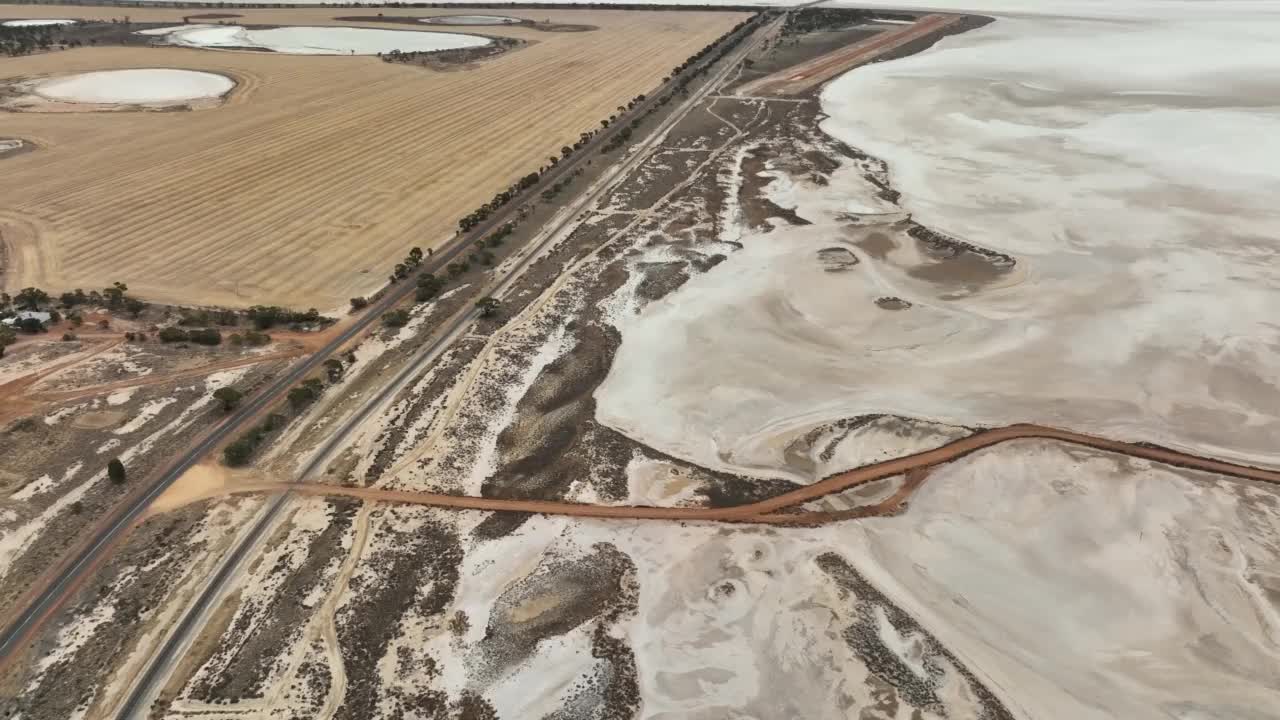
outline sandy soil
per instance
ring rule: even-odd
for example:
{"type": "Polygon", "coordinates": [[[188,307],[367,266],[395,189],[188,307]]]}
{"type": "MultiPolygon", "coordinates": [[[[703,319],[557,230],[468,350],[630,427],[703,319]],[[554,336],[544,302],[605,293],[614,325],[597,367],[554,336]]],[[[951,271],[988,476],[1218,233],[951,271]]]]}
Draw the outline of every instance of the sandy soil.
{"type": "MultiPolygon", "coordinates": [[[[306,57],[161,48],[88,48],[13,59],[5,64],[9,77],[148,66],[221,72],[240,82],[227,104],[216,112],[75,116],[20,115],[6,120],[6,132],[33,140],[42,151],[6,158],[0,231],[15,250],[6,286],[101,287],[122,279],[142,298],[238,307],[263,302],[332,309],[383,284],[388,268],[413,245],[432,246],[448,238],[460,216],[487,200],[637,94],[650,92],[664,74],[744,17],[738,14],[541,11],[530,17],[597,26],[592,32],[549,33],[518,27],[487,30],[538,42],[465,72],[434,73],[360,57],[306,57]]],[[[335,25],[332,12],[243,10],[239,23],[335,25]]],[[[131,19],[173,23],[182,18],[183,11],[130,8],[131,19]]],[[[119,17],[119,8],[61,8],[80,17],[119,17]]],[[[0,15],[22,17],[30,8],[0,6],[0,15]]]]}

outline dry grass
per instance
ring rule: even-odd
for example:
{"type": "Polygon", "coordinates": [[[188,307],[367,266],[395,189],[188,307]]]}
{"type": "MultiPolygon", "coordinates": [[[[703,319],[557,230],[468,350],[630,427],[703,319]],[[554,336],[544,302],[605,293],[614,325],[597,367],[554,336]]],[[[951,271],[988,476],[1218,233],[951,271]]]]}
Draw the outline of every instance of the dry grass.
{"type": "MultiPolygon", "coordinates": [[[[311,57],[171,48],[90,48],[5,60],[0,78],[131,67],[172,67],[223,72],[241,83],[224,107],[196,112],[158,113],[6,114],[3,134],[33,140],[40,149],[2,160],[0,230],[11,252],[7,287],[100,288],[120,279],[145,298],[179,303],[239,306],[261,303],[332,309],[381,285],[391,265],[413,245],[434,246],[449,238],[458,219],[639,93],[648,93],[671,68],[745,17],[732,12],[512,11],[512,15],[598,26],[586,33],[545,33],[523,28],[476,28],[477,32],[526,38],[533,44],[465,71],[441,72],[384,63],[375,57],[311,57]]],[[[185,11],[174,9],[0,6],[0,17],[130,17],[135,21],[177,21],[185,11]]],[[[312,8],[292,10],[226,10],[245,16],[230,22],[257,24],[341,24],[331,18],[363,11],[312,8]]],[[[394,14],[423,16],[449,12],[398,10],[394,14]]]]}

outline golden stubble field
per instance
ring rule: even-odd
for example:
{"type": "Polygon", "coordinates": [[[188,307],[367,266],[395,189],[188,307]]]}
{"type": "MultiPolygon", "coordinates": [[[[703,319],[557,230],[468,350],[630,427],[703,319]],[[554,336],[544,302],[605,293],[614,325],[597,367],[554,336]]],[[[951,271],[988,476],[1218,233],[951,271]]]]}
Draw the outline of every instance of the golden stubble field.
{"type": "MultiPolygon", "coordinates": [[[[533,43],[471,69],[442,72],[386,63],[375,57],[299,56],[174,48],[86,48],[0,61],[0,78],[135,67],[168,67],[221,72],[240,82],[226,105],[213,110],[167,113],[11,113],[0,116],[0,136],[25,138],[39,149],[0,160],[0,230],[9,253],[6,290],[33,285],[49,289],[100,288],[120,279],[143,298],[174,303],[237,306],[265,303],[333,309],[382,285],[391,267],[412,245],[436,246],[451,237],[458,219],[593,127],[632,97],[653,90],[668,71],[746,17],[735,12],[503,10],[502,14],[597,26],[592,32],[552,33],[522,28],[484,27],[473,31],[524,38],[533,43]]],[[[0,17],[130,17],[135,21],[178,21],[194,9],[0,6],[0,17]]],[[[355,9],[232,10],[244,24],[360,25],[332,18],[377,13],[355,9]]],[[[394,10],[395,15],[439,15],[450,11],[394,10]]],[[[407,29],[411,26],[365,23],[369,27],[407,29]]]]}

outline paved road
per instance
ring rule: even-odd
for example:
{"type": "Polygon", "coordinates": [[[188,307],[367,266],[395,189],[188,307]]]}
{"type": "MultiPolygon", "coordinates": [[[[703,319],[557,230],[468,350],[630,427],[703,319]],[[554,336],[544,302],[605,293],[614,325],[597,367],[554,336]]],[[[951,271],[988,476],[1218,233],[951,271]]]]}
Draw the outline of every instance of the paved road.
{"type": "MultiPolygon", "coordinates": [[[[66,603],[82,581],[106,559],[108,549],[124,535],[150,504],[187,470],[202,458],[250,424],[259,413],[280,399],[289,389],[320,368],[325,360],[380,319],[381,315],[407,299],[415,290],[415,279],[411,277],[392,286],[362,314],[354,319],[327,344],[314,354],[301,361],[262,391],[251,396],[240,408],[205,435],[171,464],[152,477],[147,485],[123,502],[67,555],[66,559],[37,583],[20,602],[21,609],[0,632],[0,670],[16,658],[39,626],[66,603]]],[[[538,198],[541,192],[574,172],[598,155],[598,150],[612,133],[601,133],[579,151],[544,174],[538,183],[471,231],[455,238],[425,260],[417,272],[437,272],[504,223],[517,220],[518,209],[524,200],[538,198]]],[[[654,92],[623,118],[642,116],[667,91],[666,87],[654,92]]],[[[620,129],[625,124],[620,121],[614,125],[620,129]]]]}
{"type": "MultiPolygon", "coordinates": [[[[255,549],[281,515],[292,493],[304,493],[310,485],[286,482],[275,489],[280,491],[257,517],[250,531],[238,540],[183,614],[178,623],[152,655],[144,669],[137,677],[115,713],[116,718],[133,718],[143,716],[179,660],[196,636],[237,570],[255,549]]],[[[769,30],[757,34],[755,40],[744,42],[726,57],[719,69],[670,114],[623,160],[607,171],[584,193],[580,194],[561,210],[533,240],[533,246],[494,283],[487,294],[500,298],[527,267],[537,259],[542,251],[576,227],[580,215],[623,178],[640,165],[661,142],[666,133],[723,82],[728,75],[769,30]]],[[[318,475],[334,454],[346,446],[353,432],[372,414],[389,403],[453,345],[478,317],[478,311],[472,309],[457,316],[444,332],[417,353],[395,377],[339,424],[307,461],[298,476],[304,480],[318,475]]],[[[574,155],[580,161],[594,155],[595,146],[590,145],[574,155]]],[[[642,112],[664,92],[665,88],[646,100],[635,112],[642,112]]],[[[780,19],[772,23],[771,30],[779,27],[780,19]]]]}

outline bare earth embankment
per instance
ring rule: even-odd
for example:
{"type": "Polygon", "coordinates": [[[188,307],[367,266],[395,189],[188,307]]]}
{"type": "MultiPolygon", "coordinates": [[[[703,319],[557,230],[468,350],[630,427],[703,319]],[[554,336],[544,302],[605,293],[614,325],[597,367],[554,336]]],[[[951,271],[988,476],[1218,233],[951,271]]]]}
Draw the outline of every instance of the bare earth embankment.
{"type": "MultiPolygon", "coordinates": [[[[486,28],[486,32],[530,40],[530,45],[460,72],[435,72],[383,62],[375,57],[309,57],[171,48],[86,48],[8,59],[4,79],[144,66],[221,72],[238,82],[224,106],[213,112],[13,114],[6,117],[6,135],[33,141],[41,152],[10,157],[1,184],[0,232],[15,252],[6,286],[99,287],[124,278],[139,295],[152,300],[235,306],[267,302],[301,307],[334,308],[381,285],[391,265],[412,245],[428,247],[448,239],[458,219],[546,160],[636,95],[650,92],[666,73],[746,16],[735,13],[556,11],[553,19],[597,27],[591,32],[546,33],[526,28],[486,28]]],[[[243,24],[335,24],[332,11],[241,11],[243,24]]],[[[180,22],[184,11],[129,8],[133,22],[180,22]]],[[[120,8],[61,7],[58,12],[73,17],[121,17],[120,8]]],[[[31,7],[4,6],[0,17],[27,17],[31,7]]]]}

